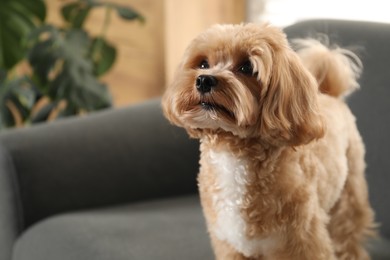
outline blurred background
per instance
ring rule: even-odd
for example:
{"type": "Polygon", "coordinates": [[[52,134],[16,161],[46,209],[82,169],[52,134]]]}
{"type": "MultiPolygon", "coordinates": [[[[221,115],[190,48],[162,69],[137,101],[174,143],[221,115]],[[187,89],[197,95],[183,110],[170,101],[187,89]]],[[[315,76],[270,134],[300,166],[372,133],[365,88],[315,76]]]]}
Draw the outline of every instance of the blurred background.
{"type": "MultiPolygon", "coordinates": [[[[118,60],[110,72],[103,78],[110,87],[116,106],[121,106],[161,95],[166,85],[171,79],[174,71],[179,62],[183,52],[190,40],[203,30],[215,23],[231,23],[267,21],[279,26],[285,26],[299,20],[310,18],[324,18],[366,20],[390,22],[386,1],[378,0],[364,1],[358,0],[294,0],[193,0],[111,0],[115,2],[129,5],[140,11],[146,18],[145,24],[129,24],[114,18],[108,33],[109,37],[118,47],[118,60]]],[[[61,18],[55,10],[62,1],[56,0],[49,0],[49,20],[57,21],[61,18]]],[[[102,23],[103,14],[97,10],[91,16],[87,24],[92,30],[100,28],[95,24],[102,23]]]]}
{"type": "MultiPolygon", "coordinates": [[[[89,49],[97,49],[95,57],[86,55],[94,68],[103,66],[103,72],[92,71],[88,83],[98,79],[94,84],[101,89],[95,94],[100,98],[90,99],[90,93],[95,91],[91,88],[86,93],[81,87],[71,93],[67,90],[59,90],[58,85],[66,75],[56,81],[56,77],[66,68],[67,59],[52,61],[47,68],[39,68],[41,54],[39,48],[35,49],[36,54],[27,48],[25,56],[14,66],[0,67],[0,130],[4,126],[17,126],[55,119],[57,117],[83,113],[108,107],[120,107],[140,102],[144,100],[160,96],[171,80],[175,69],[189,41],[206,28],[215,23],[231,23],[268,21],[278,26],[283,27],[300,20],[312,18],[322,18],[364,20],[379,22],[390,22],[390,17],[387,13],[387,2],[380,0],[294,0],[139,0],[45,0],[3,0],[0,4],[0,14],[13,3],[19,2],[30,8],[36,9],[40,21],[33,17],[33,27],[40,28],[48,24],[61,29],[59,35],[66,33],[71,30],[80,28],[88,34],[89,49]],[[20,75],[28,77],[28,84],[34,91],[27,92],[26,82],[23,88],[13,87],[15,81],[20,75]],[[34,6],[29,6],[33,2],[43,2],[41,11],[34,6]],[[48,75],[40,81],[36,74],[42,73],[42,69],[48,75]],[[109,11],[115,9],[119,15],[112,15],[109,11]],[[96,39],[101,36],[102,41],[96,44],[96,39]],[[112,52],[107,58],[102,56],[112,52]],[[85,100],[89,105],[81,104],[85,100]],[[16,90],[9,94],[11,88],[16,90]],[[108,60],[109,65],[103,65],[108,60]]],[[[35,44],[47,38],[40,30],[35,44]]],[[[56,57],[49,56],[52,60],[62,56],[58,52],[56,57]]],[[[84,81],[80,80],[80,85],[89,85],[84,81]]],[[[54,33],[46,28],[43,33],[54,33]]],[[[0,48],[6,49],[0,40],[0,48]]],[[[76,55],[82,56],[82,52],[76,55]]]]}

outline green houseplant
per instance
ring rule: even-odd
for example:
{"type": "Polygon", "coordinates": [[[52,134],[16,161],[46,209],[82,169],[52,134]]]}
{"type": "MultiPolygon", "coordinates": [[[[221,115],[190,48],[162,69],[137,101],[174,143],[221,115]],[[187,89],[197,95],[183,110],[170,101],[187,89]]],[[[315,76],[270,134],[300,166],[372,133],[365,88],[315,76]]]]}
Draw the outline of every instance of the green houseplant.
{"type": "Polygon", "coordinates": [[[64,20],[64,26],[58,27],[46,23],[46,6],[44,0],[1,0],[0,5],[0,130],[18,124],[28,124],[45,121],[50,117],[63,117],[105,108],[113,105],[106,85],[99,81],[99,77],[108,71],[115,62],[116,54],[116,49],[106,38],[106,33],[112,14],[116,13],[122,18],[128,20],[137,20],[143,22],[144,18],[134,9],[108,2],[93,0],[76,0],[66,1],[60,11],[64,20]],[[93,8],[105,8],[105,19],[99,36],[95,37],[90,36],[83,26],[90,12],[93,8]],[[19,76],[15,71],[15,66],[24,58],[31,67],[31,72],[19,76]]]}

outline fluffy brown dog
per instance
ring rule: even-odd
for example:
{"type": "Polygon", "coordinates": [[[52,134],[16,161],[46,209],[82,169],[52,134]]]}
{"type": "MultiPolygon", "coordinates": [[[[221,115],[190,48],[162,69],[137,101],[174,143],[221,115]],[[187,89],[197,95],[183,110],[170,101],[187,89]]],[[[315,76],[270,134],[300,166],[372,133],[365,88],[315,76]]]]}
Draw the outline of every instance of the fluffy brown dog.
{"type": "Polygon", "coordinates": [[[202,204],[216,258],[221,260],[240,259],[305,260],[370,259],[362,244],[373,229],[373,212],[368,201],[367,187],[364,175],[364,146],[355,124],[355,119],[343,100],[344,96],[358,86],[356,80],[361,68],[360,60],[351,52],[341,49],[330,50],[314,40],[299,40],[299,56],[290,48],[283,31],[268,25],[243,24],[239,25],[216,25],[198,36],[189,46],[175,76],[173,83],[167,90],[163,98],[163,107],[166,117],[175,124],[185,128],[192,137],[199,138],[201,142],[201,166],[198,180],[202,204]]]}

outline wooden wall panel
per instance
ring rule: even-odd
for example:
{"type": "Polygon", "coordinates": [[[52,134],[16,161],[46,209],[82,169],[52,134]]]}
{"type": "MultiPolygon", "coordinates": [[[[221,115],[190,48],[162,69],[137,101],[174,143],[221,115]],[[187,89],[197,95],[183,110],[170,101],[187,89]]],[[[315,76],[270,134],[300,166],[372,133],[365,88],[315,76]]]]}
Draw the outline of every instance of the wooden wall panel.
{"type": "MultiPolygon", "coordinates": [[[[125,22],[117,17],[113,19],[111,28],[109,29],[108,36],[118,47],[118,59],[111,72],[103,78],[109,84],[114,98],[115,104],[119,106],[137,102],[153,97],[160,96],[163,90],[165,73],[164,70],[164,59],[163,46],[164,42],[163,7],[163,1],[159,0],[116,0],[115,2],[125,5],[131,5],[145,16],[146,22],[143,24],[131,22],[125,22]]],[[[97,22],[102,18],[97,15],[91,18],[97,22]]]]}

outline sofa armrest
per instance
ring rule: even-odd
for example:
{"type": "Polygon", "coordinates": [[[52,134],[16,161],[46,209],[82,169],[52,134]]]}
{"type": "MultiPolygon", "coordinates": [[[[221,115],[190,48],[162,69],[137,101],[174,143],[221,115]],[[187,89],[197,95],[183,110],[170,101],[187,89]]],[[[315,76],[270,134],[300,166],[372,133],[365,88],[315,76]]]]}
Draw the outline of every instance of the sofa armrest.
{"type": "MultiPolygon", "coordinates": [[[[159,100],[153,100],[142,104],[123,109],[112,109],[82,117],[61,120],[28,128],[8,131],[0,134],[0,167],[1,171],[0,182],[1,193],[0,204],[0,228],[10,225],[14,217],[18,218],[24,223],[12,225],[23,229],[44,218],[57,213],[93,207],[105,206],[158,197],[179,195],[196,192],[196,177],[198,166],[198,141],[190,140],[184,131],[169,124],[162,115],[159,100]],[[19,216],[8,216],[9,212],[19,216]],[[7,200],[2,196],[8,196],[7,200]]],[[[4,229],[0,233],[1,238],[4,229]]]]}
{"type": "Polygon", "coordinates": [[[21,205],[17,185],[15,170],[13,166],[10,154],[0,145],[0,259],[11,259],[12,249],[14,241],[22,228],[21,213],[21,205]]]}

